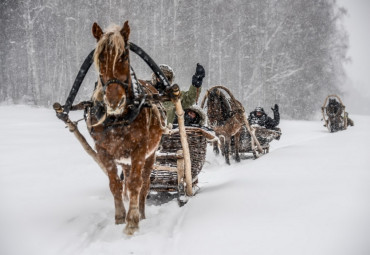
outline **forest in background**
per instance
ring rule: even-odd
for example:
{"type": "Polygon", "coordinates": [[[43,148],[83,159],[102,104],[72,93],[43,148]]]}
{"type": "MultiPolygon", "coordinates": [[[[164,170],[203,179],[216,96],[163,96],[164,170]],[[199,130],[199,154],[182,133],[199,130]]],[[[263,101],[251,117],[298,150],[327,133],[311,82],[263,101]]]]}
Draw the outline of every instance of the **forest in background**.
{"type": "MultiPolygon", "coordinates": [[[[346,14],[346,10],[339,7],[335,0],[237,0],[233,1],[165,0],[89,0],[85,1],[33,0],[4,0],[0,5],[2,39],[0,43],[1,68],[0,73],[0,102],[9,103],[22,103],[49,106],[57,101],[64,103],[79,69],[85,58],[95,46],[96,42],[91,33],[92,23],[97,22],[103,29],[112,23],[121,25],[128,19],[131,29],[130,40],[141,47],[159,64],[167,64],[174,68],[176,81],[184,91],[188,88],[197,63],[201,63],[206,69],[203,91],[215,85],[226,85],[249,112],[257,106],[263,106],[267,112],[275,103],[279,104],[283,118],[302,119],[310,119],[318,112],[326,95],[333,93],[341,95],[345,76],[343,64],[347,61],[348,37],[342,26],[342,17],[346,14]]],[[[98,75],[92,66],[75,101],[90,99],[98,75]]],[[[150,79],[151,72],[141,59],[131,54],[131,63],[139,78],[150,79]]]]}

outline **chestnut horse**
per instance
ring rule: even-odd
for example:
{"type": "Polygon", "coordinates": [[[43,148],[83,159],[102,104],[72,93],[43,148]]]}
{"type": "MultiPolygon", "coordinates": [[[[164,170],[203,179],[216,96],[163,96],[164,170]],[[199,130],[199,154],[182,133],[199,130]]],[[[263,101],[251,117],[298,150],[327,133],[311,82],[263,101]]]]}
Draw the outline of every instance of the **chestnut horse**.
{"type": "Polygon", "coordinates": [[[93,23],[92,32],[97,41],[97,45],[94,55],[94,62],[100,77],[92,99],[95,105],[102,105],[104,113],[100,120],[97,114],[89,114],[87,120],[91,135],[94,140],[98,158],[106,169],[109,179],[109,186],[114,198],[115,212],[115,224],[122,224],[126,222],[125,233],[131,236],[139,227],[139,220],[145,218],[145,204],[150,184],[150,175],[155,159],[155,153],[159,145],[163,131],[163,117],[154,114],[151,107],[136,108],[138,112],[133,118],[129,117],[135,107],[135,89],[133,84],[138,84],[131,77],[130,72],[129,49],[129,38],[130,30],[127,20],[122,28],[115,26],[110,28],[104,33],[97,23],[93,23]],[[127,214],[123,203],[123,184],[117,172],[118,164],[124,168],[125,178],[124,182],[129,194],[129,206],[127,214]]]}
{"type": "MultiPolygon", "coordinates": [[[[221,151],[225,158],[227,164],[230,164],[229,156],[230,150],[231,139],[234,135],[235,145],[235,161],[240,162],[239,148],[240,132],[241,128],[244,124],[244,109],[240,102],[236,100],[228,89],[222,86],[216,86],[208,90],[202,102],[202,108],[204,108],[204,103],[207,98],[207,115],[210,127],[215,131],[216,135],[220,138],[221,142],[221,151]],[[229,100],[221,90],[222,89],[228,93],[230,97],[229,100]]],[[[216,154],[220,153],[216,144],[214,144],[214,150],[216,154]]]]}

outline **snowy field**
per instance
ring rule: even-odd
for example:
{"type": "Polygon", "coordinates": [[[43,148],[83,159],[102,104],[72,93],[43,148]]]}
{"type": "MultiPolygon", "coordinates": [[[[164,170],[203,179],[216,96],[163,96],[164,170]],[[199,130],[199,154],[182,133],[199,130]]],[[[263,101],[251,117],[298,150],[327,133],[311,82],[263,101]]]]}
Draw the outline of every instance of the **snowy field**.
{"type": "MultiPolygon", "coordinates": [[[[210,149],[207,155],[207,161],[200,176],[200,192],[182,208],[178,207],[176,200],[164,201],[159,206],[157,201],[149,201],[147,207],[147,219],[140,223],[140,231],[130,238],[123,234],[123,225],[115,226],[113,198],[109,190],[107,178],[50,109],[21,106],[0,106],[0,113],[0,242],[0,255],[20,255],[83,254],[88,255],[109,254],[156,254],[161,255],[196,254],[303,255],[370,255],[370,116],[351,116],[356,126],[346,131],[330,134],[320,121],[282,121],[280,126],[283,132],[281,140],[272,142],[270,153],[257,160],[248,159],[228,166],[221,157],[215,157],[210,149]]],[[[79,112],[73,119],[81,118],[79,112]]]]}

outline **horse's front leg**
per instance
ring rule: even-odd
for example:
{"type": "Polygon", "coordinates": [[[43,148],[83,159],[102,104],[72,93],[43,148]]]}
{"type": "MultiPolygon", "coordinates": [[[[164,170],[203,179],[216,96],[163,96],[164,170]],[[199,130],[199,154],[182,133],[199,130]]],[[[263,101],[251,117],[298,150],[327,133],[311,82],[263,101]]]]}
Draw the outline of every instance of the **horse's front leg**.
{"type": "Polygon", "coordinates": [[[221,147],[221,155],[224,156],[225,156],[225,136],[221,135],[222,136],[219,136],[221,147]]]}
{"type": "Polygon", "coordinates": [[[145,208],[146,198],[148,194],[150,186],[150,174],[153,168],[153,167],[155,160],[155,151],[153,154],[146,159],[143,171],[142,173],[143,183],[140,193],[139,200],[139,205],[140,219],[145,219],[145,208]]]}
{"type": "Polygon", "coordinates": [[[139,226],[140,215],[139,210],[139,193],[141,189],[143,183],[142,172],[145,162],[145,150],[146,146],[143,145],[138,148],[132,152],[131,157],[131,171],[126,183],[129,193],[129,208],[128,213],[126,219],[126,223],[125,232],[127,235],[131,235],[138,230],[139,226]]]}
{"type": "Polygon", "coordinates": [[[228,139],[226,139],[224,145],[224,153],[225,159],[227,164],[230,165],[230,160],[229,156],[230,152],[229,154],[230,150],[230,138],[228,139]]]}
{"type": "Polygon", "coordinates": [[[115,223],[118,224],[123,224],[125,221],[126,213],[123,202],[122,198],[123,184],[119,177],[117,173],[117,167],[114,161],[113,157],[112,157],[103,149],[101,149],[97,148],[99,158],[106,168],[108,172],[109,182],[110,189],[112,193],[114,198],[115,210],[115,223]]]}
{"type": "Polygon", "coordinates": [[[213,150],[215,154],[215,155],[219,155],[220,151],[219,152],[218,142],[216,141],[214,142],[213,143],[213,150]]]}
{"type": "Polygon", "coordinates": [[[239,147],[240,149],[240,131],[236,133],[234,137],[235,153],[235,160],[238,162],[240,162],[239,147]]]}

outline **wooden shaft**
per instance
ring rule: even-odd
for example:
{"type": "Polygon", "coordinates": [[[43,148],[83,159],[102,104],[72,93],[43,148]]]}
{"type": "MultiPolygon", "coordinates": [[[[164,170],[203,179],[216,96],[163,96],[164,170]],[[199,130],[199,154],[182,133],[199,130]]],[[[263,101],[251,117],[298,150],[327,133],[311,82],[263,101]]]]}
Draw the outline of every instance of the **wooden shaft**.
{"type": "Polygon", "coordinates": [[[94,160],[100,167],[105,174],[108,175],[107,171],[105,167],[101,162],[97,156],[97,154],[95,150],[91,147],[85,138],[79,131],[77,125],[74,123],[68,118],[67,122],[66,123],[69,129],[75,136],[85,150],[94,160]]]}
{"type": "Polygon", "coordinates": [[[348,115],[345,111],[345,107],[343,104],[343,111],[344,115],[343,116],[344,126],[344,130],[346,130],[348,125],[348,115]]]}
{"type": "Polygon", "coordinates": [[[245,114],[243,114],[244,122],[246,126],[249,133],[250,133],[251,137],[254,141],[254,142],[257,146],[259,152],[262,153],[263,153],[263,150],[260,144],[253,131],[252,130],[252,129],[249,124],[248,119],[247,119],[245,114]]]}
{"type": "MultiPolygon", "coordinates": [[[[78,128],[76,124],[69,119],[68,115],[67,114],[65,120],[63,117],[63,120],[68,127],[70,132],[72,132],[85,150],[94,160],[100,167],[105,174],[108,175],[107,171],[105,167],[99,159],[96,152],[89,144],[82,134],[80,133],[78,128]]],[[[53,107],[57,114],[59,114],[63,113],[63,107],[59,104],[61,103],[55,103],[54,102],[53,107]]]]}
{"type": "MultiPolygon", "coordinates": [[[[184,158],[179,158],[177,161],[177,169],[178,181],[178,185],[183,184],[184,182],[184,158]]],[[[183,152],[184,151],[180,150],[178,151],[179,155],[180,153],[183,154],[183,152]]]]}
{"type": "Polygon", "coordinates": [[[172,100],[175,106],[176,114],[178,117],[178,123],[180,135],[180,138],[182,146],[184,157],[185,172],[186,190],[186,195],[188,196],[192,196],[192,182],[191,169],[191,165],[189,147],[188,143],[187,138],[184,121],[184,112],[180,101],[179,98],[177,98],[172,100]]]}
{"type": "Polygon", "coordinates": [[[199,96],[200,92],[199,94],[199,89],[197,86],[196,91],[196,105],[198,105],[199,96]]]}
{"type": "Polygon", "coordinates": [[[325,114],[325,107],[322,107],[322,111],[323,119],[325,123],[325,125],[330,132],[329,122],[329,121],[330,120],[326,119],[325,114]]]}

